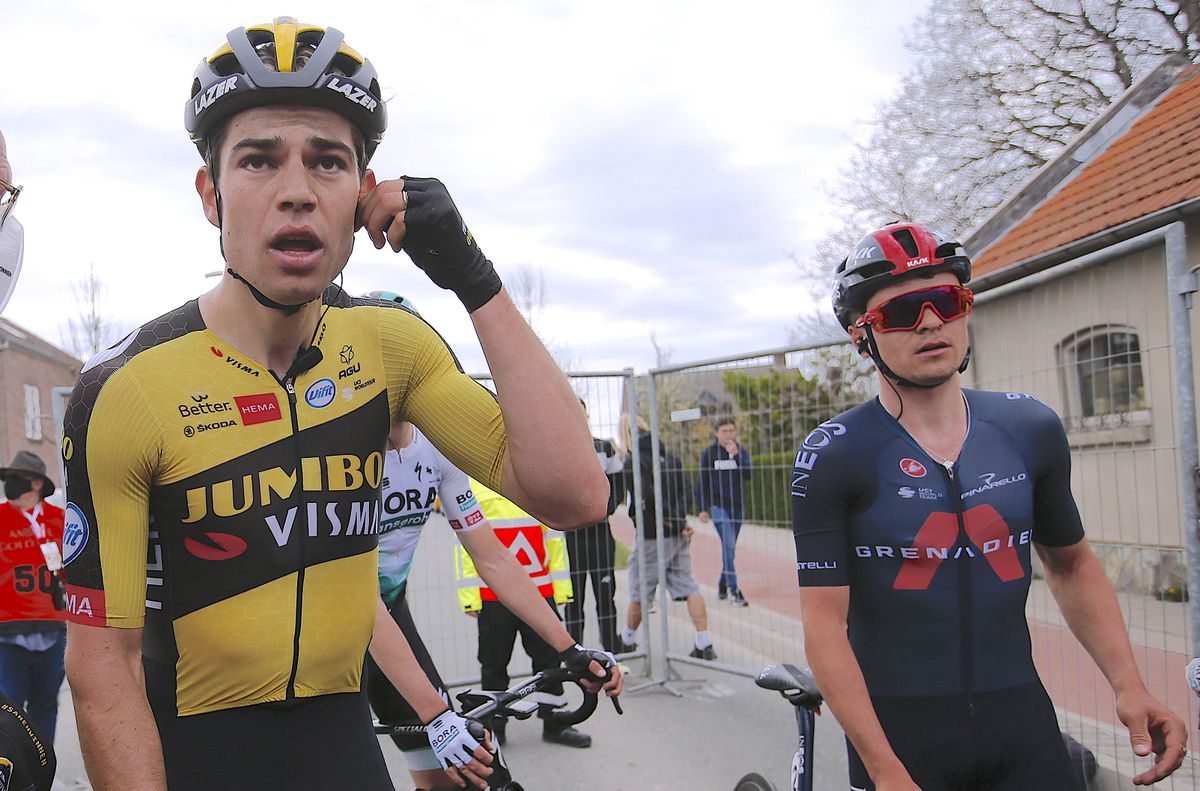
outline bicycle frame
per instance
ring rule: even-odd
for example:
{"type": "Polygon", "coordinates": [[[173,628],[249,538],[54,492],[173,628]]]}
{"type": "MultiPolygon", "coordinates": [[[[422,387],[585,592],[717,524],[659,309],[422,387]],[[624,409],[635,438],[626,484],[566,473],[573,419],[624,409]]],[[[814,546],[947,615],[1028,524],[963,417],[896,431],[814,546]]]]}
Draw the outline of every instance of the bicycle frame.
{"type": "MultiPolygon", "coordinates": [[[[778,692],[794,707],[798,733],[797,750],[793,758],[791,770],[791,787],[793,791],[813,791],[813,746],[815,735],[815,716],[822,702],[822,697],[810,673],[788,664],[773,664],[763,669],[756,680],[757,686],[778,692]]],[[[773,784],[756,772],[743,777],[735,787],[735,791],[775,791],[773,784]]]]}
{"type": "Polygon", "coordinates": [[[795,714],[798,731],[798,747],[793,759],[791,774],[791,783],[793,791],[813,791],[813,743],[815,736],[815,715],[813,710],[802,706],[795,706],[795,714]]]}

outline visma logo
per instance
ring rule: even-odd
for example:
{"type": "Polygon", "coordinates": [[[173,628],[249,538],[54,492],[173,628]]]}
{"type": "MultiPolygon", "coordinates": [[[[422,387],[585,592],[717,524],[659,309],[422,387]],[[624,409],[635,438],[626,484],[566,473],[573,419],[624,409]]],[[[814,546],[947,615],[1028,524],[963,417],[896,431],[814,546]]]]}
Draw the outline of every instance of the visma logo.
{"type": "Polygon", "coordinates": [[[305,400],[308,405],[315,408],[323,408],[332,403],[336,395],[336,387],[332,379],[324,378],[310,385],[305,394],[305,400]]]}
{"type": "Polygon", "coordinates": [[[73,503],[68,503],[64,515],[64,532],[63,543],[64,565],[69,564],[80,554],[87,543],[89,536],[89,527],[87,521],[79,507],[73,503]]]}

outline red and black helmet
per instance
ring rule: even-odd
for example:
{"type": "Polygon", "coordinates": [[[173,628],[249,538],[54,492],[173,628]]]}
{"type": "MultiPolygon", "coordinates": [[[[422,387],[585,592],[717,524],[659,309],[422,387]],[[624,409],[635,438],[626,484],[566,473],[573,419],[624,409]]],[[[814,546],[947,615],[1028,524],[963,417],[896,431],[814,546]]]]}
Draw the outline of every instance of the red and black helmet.
{"type": "Polygon", "coordinates": [[[945,236],[918,223],[892,223],[868,234],[859,241],[850,253],[836,268],[832,303],[840,327],[848,328],[865,309],[869,298],[878,290],[913,274],[929,276],[945,271],[953,272],[964,286],[971,279],[971,262],[960,243],[948,240],[945,236]]]}

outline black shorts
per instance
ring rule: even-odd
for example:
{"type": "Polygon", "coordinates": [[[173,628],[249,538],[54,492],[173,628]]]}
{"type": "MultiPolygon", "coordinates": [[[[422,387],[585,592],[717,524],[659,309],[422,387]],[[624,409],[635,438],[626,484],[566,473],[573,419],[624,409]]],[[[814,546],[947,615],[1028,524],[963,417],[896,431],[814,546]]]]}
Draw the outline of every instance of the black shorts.
{"type": "Polygon", "coordinates": [[[348,780],[356,791],[394,791],[371,720],[365,695],[358,693],[342,693],[278,703],[268,703],[184,717],[156,713],[170,791],[322,791],[347,787],[348,780]]]}
{"type": "MultiPolygon", "coordinates": [[[[893,750],[922,791],[1072,791],[1078,787],[1050,699],[1040,682],[974,696],[974,716],[969,712],[965,695],[927,698],[873,698],[874,709],[893,750]]],[[[875,790],[857,753],[847,739],[850,784],[853,789],[875,790]]]]}
{"type": "MultiPolygon", "coordinates": [[[[368,655],[365,687],[373,710],[382,724],[421,724],[420,718],[409,704],[400,694],[368,655]]],[[[449,695],[427,650],[415,626],[403,592],[389,610],[408,642],[419,664],[434,687],[449,705],[449,695]]],[[[405,753],[429,751],[431,757],[433,753],[425,734],[396,734],[391,737],[396,745],[405,753]]]]}

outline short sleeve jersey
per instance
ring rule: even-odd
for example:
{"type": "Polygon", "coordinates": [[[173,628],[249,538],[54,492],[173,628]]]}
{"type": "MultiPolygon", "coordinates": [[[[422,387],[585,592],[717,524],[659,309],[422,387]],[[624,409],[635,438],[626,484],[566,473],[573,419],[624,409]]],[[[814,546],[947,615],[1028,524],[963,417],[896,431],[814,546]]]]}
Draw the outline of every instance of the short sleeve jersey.
{"type": "Polygon", "coordinates": [[[157,709],[189,715],[265,702],[357,691],[375,614],[385,441],[392,421],[403,418],[417,424],[471,474],[498,484],[507,441],[496,398],[462,373],[449,349],[429,324],[393,303],[351,298],[331,289],[314,339],[324,359],[287,384],[207,328],[195,300],[149,323],[87,363],[67,407],[62,451],[68,475],[64,549],[68,619],[87,625],[143,629],[148,696],[157,709]]]}
{"type": "Polygon", "coordinates": [[[871,695],[905,697],[993,691],[1036,681],[1025,609],[1031,578],[1031,542],[1062,547],[1082,540],[1083,528],[1070,488],[1070,454],[1061,422],[1053,411],[1028,395],[964,390],[969,417],[967,438],[957,461],[948,468],[929,456],[876,399],[848,411],[812,431],[797,454],[792,481],[793,526],[800,586],[849,586],[848,635],[871,695]]]}
{"type": "Polygon", "coordinates": [[[390,607],[405,588],[422,531],[439,497],[445,514],[455,532],[471,531],[484,522],[484,516],[471,489],[469,477],[450,462],[418,429],[414,428],[412,440],[406,448],[386,451],[385,458],[382,500],[383,507],[379,543],[379,578],[381,597],[390,607]]]}

